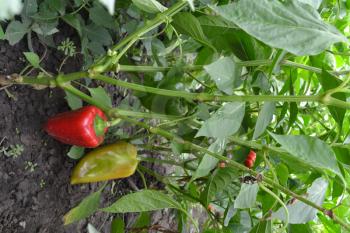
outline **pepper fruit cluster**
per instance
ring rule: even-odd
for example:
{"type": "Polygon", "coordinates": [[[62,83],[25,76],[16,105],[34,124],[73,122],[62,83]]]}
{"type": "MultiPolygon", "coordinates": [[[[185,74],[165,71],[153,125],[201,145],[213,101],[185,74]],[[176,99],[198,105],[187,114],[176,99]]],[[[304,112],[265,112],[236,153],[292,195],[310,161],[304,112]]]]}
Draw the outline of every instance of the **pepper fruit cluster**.
{"type": "MultiPolygon", "coordinates": [[[[135,171],[138,164],[136,148],[131,144],[124,142],[119,142],[98,148],[88,153],[82,158],[74,169],[71,178],[71,183],[74,184],[96,182],[126,177],[131,176],[135,171]]],[[[97,147],[103,143],[105,135],[108,129],[108,123],[106,115],[98,108],[94,106],[87,106],[76,110],[62,113],[52,117],[48,120],[44,126],[44,130],[51,136],[63,143],[82,147],[93,148],[97,147]]]]}
{"type": "Polygon", "coordinates": [[[251,150],[250,151],[246,158],[245,162],[245,166],[249,168],[252,168],[254,164],[256,159],[256,155],[255,151],[251,150]]]}

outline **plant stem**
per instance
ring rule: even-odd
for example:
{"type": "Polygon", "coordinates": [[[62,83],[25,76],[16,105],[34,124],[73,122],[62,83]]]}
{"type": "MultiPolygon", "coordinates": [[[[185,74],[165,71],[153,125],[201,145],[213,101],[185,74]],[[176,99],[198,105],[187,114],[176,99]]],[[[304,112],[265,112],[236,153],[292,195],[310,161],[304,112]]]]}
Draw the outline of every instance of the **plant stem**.
{"type": "MultiPolygon", "coordinates": [[[[267,101],[282,102],[317,102],[342,108],[349,109],[350,107],[350,103],[344,102],[329,96],[319,95],[308,96],[302,95],[304,96],[264,95],[244,95],[240,96],[234,95],[213,95],[206,93],[194,93],[182,91],[177,91],[150,87],[111,78],[110,77],[98,74],[93,74],[85,72],[79,72],[66,75],[59,75],[55,80],[48,77],[34,78],[18,76],[14,79],[8,80],[4,77],[0,75],[0,85],[20,84],[24,84],[54,87],[54,86],[58,86],[84,99],[88,97],[87,95],[78,94],[77,90],[72,90],[72,87],[69,82],[88,76],[92,79],[99,80],[111,84],[137,91],[172,97],[180,97],[192,100],[207,102],[213,101],[220,102],[263,102],[267,101]]],[[[94,105],[98,106],[96,101],[94,101],[94,105]]],[[[157,114],[153,114],[154,117],[158,117],[157,114]]],[[[103,109],[107,109],[105,105],[103,109]]],[[[170,118],[166,117],[164,118],[168,119],[170,118]]]]}
{"type": "Polygon", "coordinates": [[[229,96],[221,95],[213,95],[205,93],[193,93],[181,91],[177,91],[157,88],[145,86],[138,84],[128,82],[111,78],[107,76],[96,74],[98,75],[89,76],[93,79],[99,80],[110,84],[138,91],[150,93],[160,95],[174,97],[180,97],[188,99],[206,102],[210,101],[225,102],[262,102],[266,101],[287,102],[322,102],[322,96],[314,95],[316,96],[283,96],[261,95],[247,95],[241,96],[233,95],[229,96]]]}
{"type": "MultiPolygon", "coordinates": [[[[111,69],[123,72],[140,72],[145,73],[152,72],[150,73],[157,72],[167,72],[174,67],[163,67],[145,66],[125,65],[117,64],[111,69]]],[[[287,60],[281,61],[280,65],[288,67],[297,68],[320,74],[322,73],[322,69],[315,67],[302,64],[287,60]]],[[[273,60],[266,59],[268,60],[261,60],[241,61],[237,61],[236,64],[240,66],[250,67],[257,66],[268,66],[272,64],[273,60]]],[[[181,68],[186,72],[203,70],[205,65],[187,65],[181,68]]],[[[344,75],[350,73],[350,70],[338,71],[330,70],[326,71],[334,75],[344,75]]]]}
{"type": "Polygon", "coordinates": [[[114,118],[118,118],[118,116],[124,116],[140,118],[156,119],[165,120],[175,120],[180,118],[182,117],[167,115],[153,113],[137,112],[126,110],[114,108],[111,108],[101,103],[90,96],[77,89],[71,85],[69,84],[65,84],[60,86],[60,87],[74,95],[89,103],[98,107],[110,115],[114,115],[114,118]]]}
{"type": "Polygon", "coordinates": [[[187,6],[188,2],[185,0],[180,0],[172,6],[163,12],[158,14],[156,17],[151,20],[145,22],[144,26],[138,29],[128,36],[121,41],[111,49],[112,53],[113,55],[107,55],[99,60],[96,64],[92,66],[91,70],[96,73],[100,73],[111,70],[117,61],[116,57],[119,56],[118,53],[113,53],[117,51],[127,45],[130,46],[144,35],[150,31],[156,28],[162,24],[167,21],[173,16],[187,6]]]}
{"type": "Polygon", "coordinates": [[[280,232],[285,232],[283,231],[287,228],[289,220],[289,212],[287,207],[279,197],[274,193],[263,185],[261,184],[259,184],[259,187],[272,196],[275,200],[279,202],[283,208],[284,208],[286,217],[283,230],[280,232]]]}

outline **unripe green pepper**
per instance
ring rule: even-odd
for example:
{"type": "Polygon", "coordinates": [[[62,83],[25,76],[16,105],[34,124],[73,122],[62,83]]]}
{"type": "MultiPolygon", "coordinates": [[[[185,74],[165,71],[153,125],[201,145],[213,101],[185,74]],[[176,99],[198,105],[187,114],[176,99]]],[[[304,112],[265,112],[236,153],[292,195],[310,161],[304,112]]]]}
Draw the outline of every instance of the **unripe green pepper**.
{"type": "Polygon", "coordinates": [[[115,179],[119,178],[123,178],[131,176],[135,171],[137,167],[139,161],[137,159],[137,151],[134,145],[124,142],[120,142],[108,145],[96,149],[92,151],[86,155],[82,158],[74,169],[72,175],[71,180],[71,184],[88,183],[92,182],[96,182],[115,179]]]}

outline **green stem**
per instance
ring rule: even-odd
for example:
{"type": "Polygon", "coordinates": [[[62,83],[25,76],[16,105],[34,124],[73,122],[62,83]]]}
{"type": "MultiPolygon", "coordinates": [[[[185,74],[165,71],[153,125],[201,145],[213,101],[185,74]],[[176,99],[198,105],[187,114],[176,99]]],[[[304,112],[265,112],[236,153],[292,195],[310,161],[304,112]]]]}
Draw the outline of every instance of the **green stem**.
{"type": "MultiPolygon", "coordinates": [[[[132,41],[136,41],[144,35],[150,31],[156,28],[162,24],[167,21],[173,16],[187,6],[188,2],[185,0],[180,0],[168,9],[161,13],[160,13],[154,18],[152,20],[146,21],[144,26],[138,29],[124,39],[112,48],[112,53],[117,51],[127,45],[132,41]]],[[[100,73],[111,70],[113,66],[113,62],[115,62],[115,57],[119,55],[117,53],[110,56],[107,55],[98,61],[97,64],[93,65],[91,69],[94,73],[100,73]]]]}
{"type": "Polygon", "coordinates": [[[63,89],[91,104],[98,107],[108,114],[110,116],[114,118],[119,118],[120,116],[124,116],[140,118],[156,119],[165,120],[175,120],[181,118],[177,116],[166,115],[153,113],[136,112],[127,110],[126,110],[114,108],[110,108],[99,101],[96,100],[90,96],[77,89],[71,85],[64,83],[66,84],[59,86],[63,89]]]}
{"type": "Polygon", "coordinates": [[[261,184],[259,184],[259,187],[272,196],[275,200],[279,202],[284,209],[285,211],[286,217],[284,227],[285,228],[280,231],[283,232],[284,232],[284,229],[286,229],[288,225],[289,221],[289,212],[287,207],[279,197],[274,193],[263,185],[261,184]]]}
{"type": "Polygon", "coordinates": [[[168,160],[157,158],[151,158],[143,157],[139,157],[140,161],[144,161],[147,162],[163,164],[174,165],[180,167],[184,168],[182,169],[187,169],[193,171],[197,170],[196,169],[192,167],[188,166],[186,161],[184,162],[177,162],[173,160],[168,160]]]}
{"type": "Polygon", "coordinates": [[[111,78],[107,76],[97,74],[89,76],[93,79],[99,80],[110,84],[138,91],[150,93],[160,95],[174,97],[180,97],[192,100],[196,100],[206,102],[210,101],[227,102],[262,102],[266,101],[287,102],[322,102],[322,96],[283,96],[261,95],[247,95],[241,96],[233,95],[229,96],[221,95],[213,95],[205,93],[193,93],[181,91],[177,91],[157,88],[145,86],[116,79],[111,78]]]}
{"type": "MultiPolygon", "coordinates": [[[[123,72],[140,72],[144,73],[151,72],[151,73],[156,72],[167,72],[174,67],[160,67],[146,66],[124,65],[118,64],[111,69],[123,72]]],[[[297,68],[320,74],[322,73],[322,69],[315,67],[302,64],[287,60],[280,62],[280,65],[288,67],[297,68]]],[[[257,66],[268,66],[272,64],[274,60],[252,60],[250,61],[237,61],[236,64],[240,66],[250,67],[257,66]]],[[[205,65],[186,65],[181,68],[186,72],[203,70],[205,65]]],[[[338,71],[328,70],[328,72],[334,75],[342,75],[349,74],[350,70],[338,71]]]]}

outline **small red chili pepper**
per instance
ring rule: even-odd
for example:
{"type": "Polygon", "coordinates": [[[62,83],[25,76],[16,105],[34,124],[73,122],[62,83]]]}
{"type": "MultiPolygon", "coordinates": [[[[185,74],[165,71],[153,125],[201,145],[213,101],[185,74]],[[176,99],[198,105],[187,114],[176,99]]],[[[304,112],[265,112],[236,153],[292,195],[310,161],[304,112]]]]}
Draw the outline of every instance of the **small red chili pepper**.
{"type": "Polygon", "coordinates": [[[252,150],[251,149],[247,157],[246,158],[245,162],[245,166],[249,168],[252,168],[255,162],[256,158],[256,153],[252,150]]]}
{"type": "Polygon", "coordinates": [[[77,146],[90,148],[94,148],[100,145],[104,141],[104,136],[108,129],[107,124],[107,118],[103,112],[98,108],[94,106],[87,106],[76,110],[62,113],[52,117],[45,123],[44,129],[48,134],[56,139],[61,142],[68,144],[77,146]]]}

